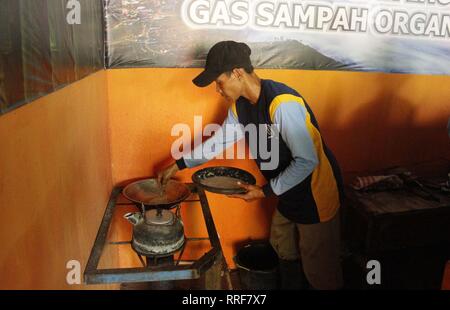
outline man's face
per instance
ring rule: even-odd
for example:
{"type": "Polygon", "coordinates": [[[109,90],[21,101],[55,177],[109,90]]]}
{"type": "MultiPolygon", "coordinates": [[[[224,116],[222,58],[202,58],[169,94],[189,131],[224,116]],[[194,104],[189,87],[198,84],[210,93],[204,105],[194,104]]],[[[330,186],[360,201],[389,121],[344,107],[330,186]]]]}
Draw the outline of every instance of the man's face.
{"type": "Polygon", "coordinates": [[[216,91],[228,101],[236,101],[241,95],[242,85],[238,77],[236,72],[232,72],[229,74],[223,73],[215,80],[216,86],[216,91]]]}

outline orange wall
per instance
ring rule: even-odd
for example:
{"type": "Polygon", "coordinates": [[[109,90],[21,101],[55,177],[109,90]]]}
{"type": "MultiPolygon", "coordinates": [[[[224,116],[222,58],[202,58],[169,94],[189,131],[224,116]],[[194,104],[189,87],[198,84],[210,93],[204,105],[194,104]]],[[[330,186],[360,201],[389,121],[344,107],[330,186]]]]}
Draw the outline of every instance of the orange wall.
{"type": "MultiPolygon", "coordinates": [[[[445,129],[450,110],[450,76],[424,76],[393,74],[325,71],[275,70],[257,70],[259,76],[284,82],[298,90],[306,99],[318,119],[324,138],[335,154],[347,178],[359,172],[376,170],[399,164],[405,165],[432,160],[443,157],[450,158],[450,142],[445,129]]],[[[170,135],[172,126],[177,123],[188,123],[193,130],[194,115],[204,115],[204,125],[210,122],[221,123],[226,115],[227,106],[215,92],[214,85],[204,89],[196,88],[190,81],[201,71],[197,69],[116,69],[108,71],[108,86],[111,134],[112,179],[115,184],[134,178],[152,176],[170,156],[171,143],[177,138],[170,135]]],[[[262,202],[247,203],[214,194],[207,194],[214,218],[228,262],[232,265],[236,243],[251,238],[267,237],[274,202],[262,202]]],[[[188,233],[198,236],[204,233],[203,222],[200,212],[192,206],[192,210],[182,210],[188,233]]],[[[252,161],[234,161],[214,160],[209,165],[232,165],[247,169],[256,175],[259,185],[265,182],[252,161]]],[[[180,180],[189,181],[194,170],[188,169],[179,174],[180,180]]],[[[123,255],[121,262],[125,264],[129,258],[123,255]]],[[[127,223],[122,222],[125,230],[127,223]]]]}
{"type": "MultiPolygon", "coordinates": [[[[200,69],[123,69],[99,72],[0,117],[0,213],[0,240],[2,247],[0,254],[0,289],[35,289],[98,288],[102,286],[67,286],[66,281],[66,261],[74,259],[79,260],[83,271],[111,190],[113,185],[134,178],[151,176],[169,159],[171,143],[178,137],[170,137],[171,127],[177,123],[186,123],[193,127],[193,115],[203,115],[205,124],[211,122],[221,123],[226,113],[227,106],[211,87],[199,89],[192,85],[191,80],[200,69]]],[[[423,76],[370,73],[281,70],[258,70],[260,76],[285,82],[301,92],[314,110],[326,140],[335,153],[347,177],[363,171],[380,169],[397,164],[409,164],[450,157],[449,141],[445,129],[450,110],[450,76],[423,76]]],[[[247,203],[218,195],[207,193],[214,218],[228,262],[231,266],[237,243],[250,239],[267,237],[274,201],[247,203]]],[[[188,203],[182,210],[188,236],[200,237],[207,235],[199,207],[188,203]]],[[[123,266],[136,264],[136,258],[127,247],[118,253],[110,250],[101,264],[113,266],[118,258],[123,266]]],[[[249,170],[257,176],[258,185],[265,182],[252,161],[244,160],[236,161],[214,160],[207,165],[232,165],[249,170]]],[[[114,219],[120,228],[109,234],[118,241],[129,240],[131,227],[119,215],[114,219]]],[[[194,171],[188,169],[179,174],[180,179],[187,182],[194,171]]]]}
{"type": "Polygon", "coordinates": [[[80,261],[83,271],[108,199],[112,185],[111,178],[106,81],[106,71],[101,71],[0,117],[0,241],[1,245],[0,258],[0,289],[60,289],[87,288],[79,285],[70,286],[66,284],[66,262],[73,259],[80,261]]]}

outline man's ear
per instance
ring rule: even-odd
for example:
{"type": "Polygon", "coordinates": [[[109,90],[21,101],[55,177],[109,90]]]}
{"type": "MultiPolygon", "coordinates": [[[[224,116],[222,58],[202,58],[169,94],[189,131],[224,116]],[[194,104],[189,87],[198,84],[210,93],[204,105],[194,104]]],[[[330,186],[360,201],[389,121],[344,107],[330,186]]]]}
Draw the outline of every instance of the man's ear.
{"type": "Polygon", "coordinates": [[[241,68],[235,68],[233,69],[233,73],[238,79],[242,78],[243,74],[243,69],[241,68]]]}

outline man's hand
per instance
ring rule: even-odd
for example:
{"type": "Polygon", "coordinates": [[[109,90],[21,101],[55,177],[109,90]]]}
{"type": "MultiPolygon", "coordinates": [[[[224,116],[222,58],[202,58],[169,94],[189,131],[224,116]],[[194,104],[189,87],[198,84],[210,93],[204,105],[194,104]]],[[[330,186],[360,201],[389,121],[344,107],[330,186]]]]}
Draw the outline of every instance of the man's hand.
{"type": "Polygon", "coordinates": [[[177,165],[175,164],[177,163],[173,163],[173,164],[169,166],[163,170],[159,172],[157,177],[160,184],[165,185],[169,179],[171,179],[179,170],[177,165]]]}
{"type": "Polygon", "coordinates": [[[254,185],[242,184],[238,181],[239,186],[247,190],[248,191],[244,194],[238,194],[228,195],[228,197],[235,198],[239,198],[245,200],[246,202],[250,202],[257,199],[264,198],[265,196],[263,191],[261,187],[254,185]]]}

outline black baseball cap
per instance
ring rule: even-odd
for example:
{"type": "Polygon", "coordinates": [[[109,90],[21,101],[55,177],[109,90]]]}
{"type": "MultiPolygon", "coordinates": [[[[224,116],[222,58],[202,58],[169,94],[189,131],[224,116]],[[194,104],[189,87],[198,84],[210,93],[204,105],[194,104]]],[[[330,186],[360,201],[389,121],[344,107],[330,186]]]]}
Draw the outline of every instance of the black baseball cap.
{"type": "Polygon", "coordinates": [[[250,59],[251,49],[247,44],[233,41],[222,41],[215,44],[209,51],[207,57],[204,71],[192,80],[194,84],[199,87],[203,87],[207,86],[217,79],[218,76],[225,72],[231,71],[236,68],[252,68],[250,59]]]}

